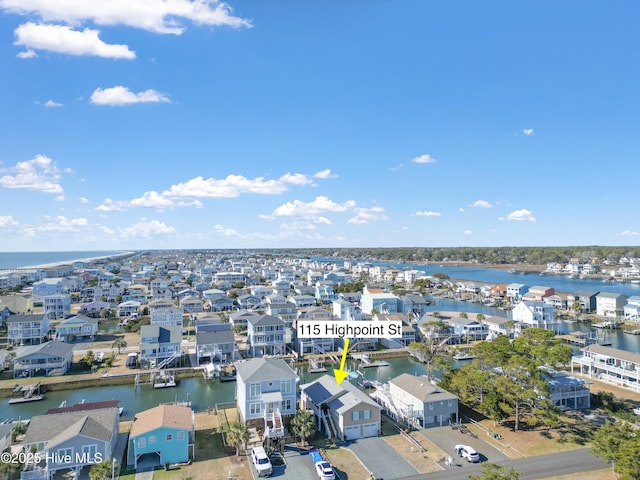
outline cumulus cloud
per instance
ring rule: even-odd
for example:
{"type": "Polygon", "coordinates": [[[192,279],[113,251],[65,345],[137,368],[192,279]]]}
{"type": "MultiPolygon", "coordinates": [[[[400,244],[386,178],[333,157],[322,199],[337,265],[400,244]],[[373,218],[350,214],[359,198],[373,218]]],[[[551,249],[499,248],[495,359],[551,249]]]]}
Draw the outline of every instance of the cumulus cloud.
{"type": "Polygon", "coordinates": [[[185,28],[183,22],[187,20],[197,25],[222,26],[236,28],[251,27],[250,21],[233,15],[232,10],[229,5],[221,1],[214,0],[110,0],[105,2],[92,0],[0,0],[0,8],[8,12],[24,15],[35,15],[46,21],[62,22],[73,25],[88,21],[101,25],[124,25],[161,34],[182,34],[185,28]]]}
{"type": "Polygon", "coordinates": [[[290,174],[292,173],[287,173],[279,178],[281,182],[296,185],[315,185],[315,183],[306,175],[299,173],[290,174]]]}
{"type": "Polygon", "coordinates": [[[95,105],[122,106],[140,103],[171,103],[170,99],[166,95],[156,91],[157,90],[150,89],[136,93],[130,91],[127,87],[121,86],[116,86],[103,89],[97,87],[91,96],[90,101],[95,105]]]}
{"type": "Polygon", "coordinates": [[[53,100],[49,99],[51,100],[47,100],[43,105],[46,107],[51,108],[55,108],[64,106],[63,103],[57,102],[53,100]]]}
{"type": "Polygon", "coordinates": [[[336,178],[339,176],[336,174],[332,173],[330,169],[324,169],[326,170],[319,171],[314,174],[313,177],[319,179],[323,179],[336,178]]]}
{"type": "Polygon", "coordinates": [[[0,229],[6,229],[17,226],[19,223],[10,215],[6,215],[8,216],[0,216],[0,229]]]}
{"type": "Polygon", "coordinates": [[[348,223],[359,225],[367,224],[371,221],[377,221],[388,220],[388,217],[385,213],[385,209],[381,207],[374,207],[370,208],[356,208],[356,215],[348,220],[348,223]]]}
{"type": "Polygon", "coordinates": [[[23,59],[37,58],[39,56],[37,54],[34,50],[28,49],[27,50],[19,52],[16,56],[17,57],[23,59]]]}
{"type": "Polygon", "coordinates": [[[499,220],[518,221],[524,221],[535,222],[536,220],[531,211],[524,209],[519,209],[521,210],[516,210],[510,213],[505,217],[500,217],[499,220]]]}
{"type": "Polygon", "coordinates": [[[492,206],[490,203],[484,200],[477,200],[471,205],[474,207],[487,208],[491,208],[492,206]]]}
{"type": "Polygon", "coordinates": [[[434,217],[441,216],[441,214],[440,212],[428,211],[416,211],[416,212],[411,215],[414,216],[419,216],[434,217]]]}
{"type": "Polygon", "coordinates": [[[175,233],[176,229],[158,220],[153,220],[149,221],[143,220],[142,221],[125,228],[120,229],[120,235],[124,238],[146,238],[155,237],[161,235],[170,235],[175,233]]]}
{"type": "Polygon", "coordinates": [[[471,235],[472,233],[472,231],[467,229],[466,231],[465,229],[463,233],[466,235],[471,235]]]}
{"type": "Polygon", "coordinates": [[[618,235],[623,236],[635,236],[640,235],[640,233],[635,231],[625,230],[618,235]]]}
{"type": "Polygon", "coordinates": [[[96,207],[96,210],[101,211],[107,212],[118,211],[125,211],[129,206],[129,202],[123,201],[115,201],[107,197],[100,206],[96,207]]]}
{"type": "Polygon", "coordinates": [[[19,162],[14,167],[0,171],[0,173],[7,172],[8,174],[0,177],[0,187],[19,189],[26,189],[59,194],[63,192],[62,186],[58,183],[61,177],[60,170],[52,159],[43,155],[36,155],[35,159],[19,162]]]}
{"type": "Polygon", "coordinates": [[[433,163],[436,161],[435,158],[428,154],[423,154],[413,159],[412,162],[420,164],[424,164],[433,163]]]}
{"type": "Polygon", "coordinates": [[[330,224],[329,220],[321,215],[325,213],[338,213],[343,212],[355,206],[355,201],[350,201],[339,203],[333,201],[325,196],[319,196],[311,202],[303,202],[299,200],[288,202],[278,207],[269,215],[260,215],[261,219],[272,220],[278,217],[300,217],[305,218],[316,223],[321,223],[330,224]]]}
{"type": "Polygon", "coordinates": [[[193,206],[197,208],[202,208],[203,206],[201,202],[197,200],[184,201],[176,200],[175,198],[161,195],[154,191],[146,192],[142,197],[134,199],[127,203],[129,207],[142,207],[162,209],[169,208],[193,206]]]}
{"type": "MultiPolygon", "coordinates": [[[[106,58],[116,58],[133,59],[137,55],[125,45],[107,44],[99,38],[99,31],[87,28],[81,31],[75,30],[71,27],[62,25],[42,24],[28,22],[17,27],[14,33],[16,38],[15,45],[27,47],[26,52],[32,52],[36,50],[43,50],[58,53],[77,56],[96,56],[106,58]]],[[[20,58],[27,58],[32,53],[27,53],[20,58]]]]}
{"type": "Polygon", "coordinates": [[[89,200],[85,197],[80,197],[79,199],[80,203],[85,204],[89,203],[89,200]]]}
{"type": "Polygon", "coordinates": [[[534,134],[534,129],[523,129],[523,131],[524,135],[529,136],[533,136],[534,134]]]}
{"type": "Polygon", "coordinates": [[[83,217],[79,218],[73,218],[69,219],[63,216],[54,216],[56,217],[46,216],[44,223],[38,226],[37,230],[41,232],[71,232],[86,229],[89,225],[89,220],[83,217]]]}

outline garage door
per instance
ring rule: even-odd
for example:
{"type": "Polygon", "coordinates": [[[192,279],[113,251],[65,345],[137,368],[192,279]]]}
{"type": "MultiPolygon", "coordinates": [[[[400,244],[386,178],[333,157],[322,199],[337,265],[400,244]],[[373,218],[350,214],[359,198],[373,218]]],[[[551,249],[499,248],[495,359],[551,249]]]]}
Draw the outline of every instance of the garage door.
{"type": "Polygon", "coordinates": [[[344,428],[345,439],[350,440],[361,438],[360,432],[360,428],[361,427],[359,425],[351,426],[344,428]]]}
{"type": "Polygon", "coordinates": [[[377,436],[379,432],[379,427],[377,423],[372,423],[370,424],[366,424],[362,426],[362,438],[377,436]]]}

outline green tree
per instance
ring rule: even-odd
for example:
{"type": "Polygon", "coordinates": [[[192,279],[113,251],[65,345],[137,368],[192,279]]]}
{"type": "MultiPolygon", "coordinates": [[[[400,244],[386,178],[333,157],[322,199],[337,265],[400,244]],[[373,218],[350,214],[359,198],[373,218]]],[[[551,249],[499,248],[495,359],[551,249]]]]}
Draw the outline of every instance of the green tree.
{"type": "Polygon", "coordinates": [[[490,462],[487,462],[482,465],[480,476],[475,474],[468,476],[469,480],[517,480],[521,477],[521,472],[517,472],[512,466],[506,473],[503,466],[500,466],[490,462]]]}
{"type": "Polygon", "coordinates": [[[89,472],[89,480],[110,480],[112,477],[112,472],[113,466],[111,461],[105,460],[100,463],[96,464],[92,466],[89,472]]]}
{"type": "Polygon", "coordinates": [[[250,437],[250,434],[247,428],[243,423],[238,422],[234,422],[229,425],[229,430],[226,435],[226,440],[229,445],[236,448],[236,455],[239,455],[240,447],[246,444],[250,437]]]}
{"type": "Polygon", "coordinates": [[[303,445],[306,445],[306,440],[314,435],[316,431],[316,427],[315,418],[313,412],[309,410],[298,410],[291,422],[292,432],[302,438],[303,445]]]}
{"type": "Polygon", "coordinates": [[[478,313],[476,316],[476,320],[479,322],[481,322],[485,320],[485,315],[481,313],[478,313]]]}
{"type": "Polygon", "coordinates": [[[95,356],[93,351],[92,350],[88,350],[84,356],[80,361],[80,363],[84,364],[85,366],[90,368],[93,364],[95,361],[95,356]]]}
{"type": "Polygon", "coordinates": [[[459,315],[460,319],[461,318],[467,319],[468,318],[468,314],[465,312],[461,312],[459,315]]]}
{"type": "Polygon", "coordinates": [[[118,352],[118,354],[120,354],[122,349],[125,349],[127,346],[127,342],[123,339],[125,338],[118,338],[112,343],[111,348],[117,348],[118,352]]]}
{"type": "Polygon", "coordinates": [[[636,480],[640,479],[640,438],[637,431],[627,422],[620,421],[612,422],[606,421],[593,435],[592,446],[592,453],[597,456],[601,457],[606,462],[611,464],[614,471],[618,476],[619,480],[636,480]]]}

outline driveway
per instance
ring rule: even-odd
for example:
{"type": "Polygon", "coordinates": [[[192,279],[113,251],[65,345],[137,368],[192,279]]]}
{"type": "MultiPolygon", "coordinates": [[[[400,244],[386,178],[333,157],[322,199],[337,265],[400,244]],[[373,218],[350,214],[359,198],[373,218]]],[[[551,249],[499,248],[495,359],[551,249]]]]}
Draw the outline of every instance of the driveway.
{"type": "Polygon", "coordinates": [[[472,437],[471,435],[462,433],[458,430],[454,430],[449,426],[436,427],[421,429],[421,433],[453,458],[453,462],[463,467],[468,466],[467,461],[461,458],[456,456],[454,449],[455,445],[462,444],[471,446],[480,454],[481,462],[490,461],[495,463],[507,460],[508,456],[483,440],[481,436],[477,438],[472,437]]]}
{"type": "MultiPolygon", "coordinates": [[[[276,478],[279,480],[317,480],[317,476],[315,472],[315,468],[308,453],[305,451],[301,453],[294,445],[285,445],[283,452],[285,465],[273,465],[273,470],[272,474],[269,478],[276,478]]],[[[252,473],[254,479],[258,479],[257,472],[249,455],[249,463],[252,473]]]]}
{"type": "Polygon", "coordinates": [[[353,452],[366,468],[377,478],[386,480],[390,480],[415,475],[419,473],[416,469],[385,441],[379,437],[371,437],[347,442],[344,446],[353,452]]]}

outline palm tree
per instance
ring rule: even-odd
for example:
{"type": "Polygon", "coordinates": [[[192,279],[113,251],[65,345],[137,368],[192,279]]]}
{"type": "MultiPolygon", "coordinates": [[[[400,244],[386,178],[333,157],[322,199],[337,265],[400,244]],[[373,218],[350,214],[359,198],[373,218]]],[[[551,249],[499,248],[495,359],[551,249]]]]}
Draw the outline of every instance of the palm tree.
{"type": "Polygon", "coordinates": [[[121,352],[121,349],[123,349],[127,347],[127,342],[122,338],[117,338],[112,344],[111,348],[117,348],[118,350],[118,354],[122,353],[121,352]]]}
{"type": "Polygon", "coordinates": [[[107,460],[101,462],[92,466],[89,472],[89,480],[109,480],[112,476],[112,472],[113,466],[111,462],[107,460]]]}
{"type": "Polygon", "coordinates": [[[476,316],[476,320],[479,322],[481,322],[485,320],[485,315],[481,313],[478,313],[476,316]]]}
{"type": "Polygon", "coordinates": [[[315,434],[316,430],[315,418],[313,412],[309,410],[299,410],[291,421],[291,425],[293,433],[301,437],[303,444],[303,446],[306,445],[306,439],[311,437],[315,434]]]}
{"type": "Polygon", "coordinates": [[[236,448],[236,455],[239,456],[239,450],[241,446],[246,444],[250,437],[250,434],[246,426],[242,423],[238,422],[230,423],[229,430],[226,435],[227,444],[236,448]]]}

